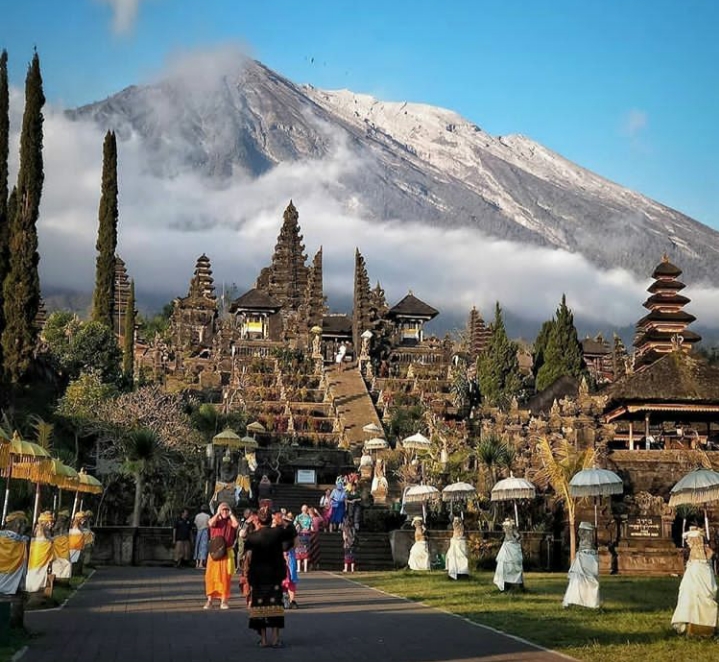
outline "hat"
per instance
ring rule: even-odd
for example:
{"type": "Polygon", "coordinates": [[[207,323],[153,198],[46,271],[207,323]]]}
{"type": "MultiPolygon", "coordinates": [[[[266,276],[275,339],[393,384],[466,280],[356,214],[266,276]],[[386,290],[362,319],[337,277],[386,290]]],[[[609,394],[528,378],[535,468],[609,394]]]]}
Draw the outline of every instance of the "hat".
{"type": "Polygon", "coordinates": [[[413,516],[412,522],[411,522],[413,526],[417,523],[419,522],[423,523],[424,519],[420,516],[415,516],[414,518],[413,516]]]}
{"type": "Polygon", "coordinates": [[[51,511],[43,511],[39,516],[37,521],[40,523],[48,523],[53,521],[54,519],[53,515],[51,511]]]}
{"type": "Polygon", "coordinates": [[[579,523],[578,529],[581,530],[588,530],[593,531],[595,528],[595,526],[589,522],[583,521],[579,523]]]}
{"type": "Polygon", "coordinates": [[[22,511],[13,511],[6,516],[6,524],[11,522],[22,518],[27,520],[26,514],[22,511]]]}

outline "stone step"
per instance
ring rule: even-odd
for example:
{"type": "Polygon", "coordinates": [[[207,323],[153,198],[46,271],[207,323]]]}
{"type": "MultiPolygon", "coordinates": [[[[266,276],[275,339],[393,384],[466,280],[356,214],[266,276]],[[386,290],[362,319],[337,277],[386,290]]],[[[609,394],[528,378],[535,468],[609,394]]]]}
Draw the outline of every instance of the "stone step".
{"type": "MultiPolygon", "coordinates": [[[[378,570],[393,569],[394,567],[388,535],[384,533],[366,533],[358,532],[355,554],[356,569],[365,570],[378,570]]],[[[332,533],[321,533],[314,539],[312,564],[315,569],[326,570],[335,570],[342,569],[344,562],[344,555],[342,537],[341,533],[336,532],[332,533]]]]}

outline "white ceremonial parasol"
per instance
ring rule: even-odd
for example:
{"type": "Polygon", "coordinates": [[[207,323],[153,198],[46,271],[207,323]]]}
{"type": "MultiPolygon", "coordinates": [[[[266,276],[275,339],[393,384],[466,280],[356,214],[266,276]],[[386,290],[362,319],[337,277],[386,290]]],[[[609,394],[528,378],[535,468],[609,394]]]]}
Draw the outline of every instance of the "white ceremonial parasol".
{"type": "Polygon", "coordinates": [[[440,497],[440,491],[434,486],[421,484],[419,485],[415,485],[405,490],[403,500],[406,503],[422,503],[423,519],[426,519],[426,502],[440,497]]]}
{"type": "Polygon", "coordinates": [[[379,426],[374,423],[370,423],[362,427],[363,432],[374,435],[378,435],[383,433],[383,430],[379,426]]]}
{"type": "Polygon", "coordinates": [[[512,500],[514,505],[515,521],[517,527],[519,526],[517,500],[520,499],[533,499],[536,494],[536,488],[531,482],[524,478],[516,477],[510,472],[510,477],[498,481],[491,490],[491,501],[501,501],[512,500]]]}
{"type": "Polygon", "coordinates": [[[248,424],[246,428],[248,432],[259,433],[265,433],[266,429],[260,422],[256,421],[248,424]]]}
{"type": "Polygon", "coordinates": [[[388,448],[389,446],[388,442],[384,439],[376,437],[364,442],[364,449],[368,451],[377,450],[383,450],[388,448]]]}
{"type": "Polygon", "coordinates": [[[598,507],[597,498],[599,497],[623,493],[624,487],[622,478],[615,473],[609,470],[594,467],[594,468],[583,469],[575,474],[570,481],[569,486],[570,496],[575,497],[594,497],[595,531],[598,524],[598,507]]]}
{"type": "Polygon", "coordinates": [[[419,432],[406,438],[401,442],[404,449],[422,450],[420,451],[428,450],[431,446],[430,440],[419,432]]]}
{"type": "Polygon", "coordinates": [[[252,449],[257,449],[259,446],[259,444],[253,437],[247,436],[240,438],[240,444],[245,450],[252,449]]]}
{"type": "MultiPolygon", "coordinates": [[[[453,511],[453,506],[455,501],[462,501],[476,496],[477,492],[475,488],[471,484],[459,481],[446,486],[442,491],[442,500],[450,503],[450,515],[453,511]]],[[[463,516],[463,512],[461,512],[462,518],[463,516]]]]}
{"type": "Polygon", "coordinates": [[[689,473],[682,478],[672,487],[670,494],[669,505],[673,507],[684,504],[699,505],[703,506],[705,521],[705,530],[707,538],[709,538],[709,531],[708,518],[705,505],[710,502],[719,501],[719,473],[710,469],[699,468],[689,473]]]}

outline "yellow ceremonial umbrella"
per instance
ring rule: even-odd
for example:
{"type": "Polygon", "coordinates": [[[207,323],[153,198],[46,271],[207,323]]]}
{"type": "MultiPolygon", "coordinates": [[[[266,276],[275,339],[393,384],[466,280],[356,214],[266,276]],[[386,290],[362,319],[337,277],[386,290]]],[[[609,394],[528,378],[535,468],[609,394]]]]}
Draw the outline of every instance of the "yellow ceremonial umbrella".
{"type": "Polygon", "coordinates": [[[4,525],[8,507],[10,478],[29,480],[33,482],[47,481],[51,467],[51,456],[42,446],[22,439],[15,430],[9,444],[7,465],[0,469],[0,475],[6,478],[6,487],[2,518],[2,524],[4,525]]]}
{"type": "Polygon", "coordinates": [[[84,468],[78,472],[77,481],[74,486],[76,492],[71,517],[74,518],[77,508],[80,493],[88,493],[97,494],[102,493],[103,489],[102,483],[94,477],[86,473],[84,468]]]}

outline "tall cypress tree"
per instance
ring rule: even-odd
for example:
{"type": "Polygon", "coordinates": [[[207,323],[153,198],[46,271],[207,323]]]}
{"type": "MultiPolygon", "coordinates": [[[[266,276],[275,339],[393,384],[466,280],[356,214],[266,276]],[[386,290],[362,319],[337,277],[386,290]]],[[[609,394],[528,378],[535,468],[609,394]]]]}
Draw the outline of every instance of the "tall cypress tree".
{"type": "Polygon", "coordinates": [[[124,323],[125,321],[123,344],[123,374],[128,384],[132,386],[134,373],[134,341],[136,317],[135,304],[135,290],[134,281],[131,281],[129,296],[126,305],[124,323]]]}
{"type": "Polygon", "coordinates": [[[36,227],[44,178],[42,149],[43,137],[43,119],[42,108],[45,102],[38,54],[36,52],[28,69],[25,90],[25,103],[20,142],[20,158],[15,209],[10,223],[8,272],[3,284],[5,325],[2,334],[2,344],[5,368],[12,382],[17,383],[26,374],[35,351],[38,331],[35,322],[40,300],[38,240],[36,227]]]}
{"type": "Polygon", "coordinates": [[[586,374],[586,367],[584,363],[582,349],[574,323],[572,311],[567,307],[565,294],[563,295],[560,305],[557,309],[553,326],[544,353],[544,363],[538,371],[536,383],[537,390],[542,390],[553,383],[559,378],[566,375],[580,378],[586,374]]]}
{"type": "MultiPolygon", "coordinates": [[[[4,327],[3,299],[2,286],[8,271],[9,248],[8,185],[9,168],[8,164],[9,154],[9,89],[7,63],[8,59],[7,53],[4,49],[0,55],[0,335],[4,327]]],[[[0,344],[0,367],[2,364],[2,353],[0,344]]]]}
{"type": "Polygon", "coordinates": [[[495,312],[495,320],[490,326],[490,336],[486,351],[480,355],[477,361],[477,378],[479,383],[481,395],[484,401],[490,404],[503,406],[508,404],[512,397],[518,394],[521,387],[516,343],[512,342],[507,335],[500,305],[497,301],[495,312]]]}
{"type": "Polygon", "coordinates": [[[555,324],[555,319],[544,321],[534,344],[533,362],[532,371],[536,381],[538,373],[545,361],[545,354],[551,333],[555,324]]]}
{"type": "Polygon", "coordinates": [[[117,161],[117,146],[114,132],[108,131],[104,140],[103,155],[102,187],[99,208],[99,226],[96,247],[97,251],[95,287],[93,299],[92,320],[102,323],[113,330],[113,309],[115,289],[115,257],[117,242],[118,204],[117,161]]]}

